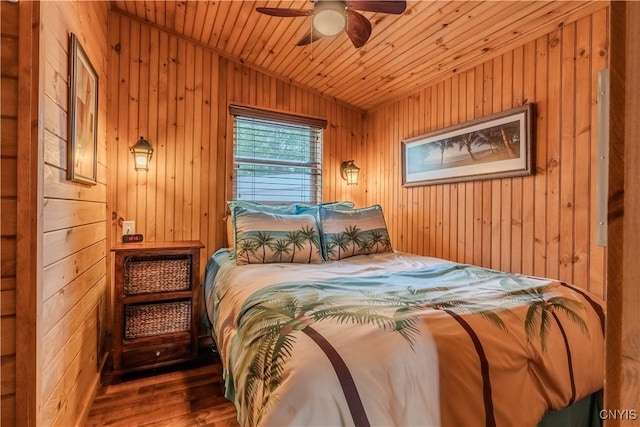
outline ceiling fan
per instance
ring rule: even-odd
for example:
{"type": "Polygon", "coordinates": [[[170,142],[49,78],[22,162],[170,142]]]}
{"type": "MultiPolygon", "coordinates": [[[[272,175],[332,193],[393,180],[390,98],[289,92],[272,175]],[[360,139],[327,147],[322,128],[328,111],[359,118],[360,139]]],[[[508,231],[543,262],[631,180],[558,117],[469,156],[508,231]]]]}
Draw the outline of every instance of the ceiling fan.
{"type": "Polygon", "coordinates": [[[402,0],[391,1],[373,0],[311,0],[314,4],[313,9],[296,9],[260,7],[256,8],[257,12],[276,17],[289,17],[312,16],[312,29],[298,41],[297,46],[306,45],[323,37],[335,36],[344,30],[356,48],[362,47],[370,37],[372,29],[371,21],[355,10],[393,14],[402,14],[406,9],[406,1],[402,0]]]}

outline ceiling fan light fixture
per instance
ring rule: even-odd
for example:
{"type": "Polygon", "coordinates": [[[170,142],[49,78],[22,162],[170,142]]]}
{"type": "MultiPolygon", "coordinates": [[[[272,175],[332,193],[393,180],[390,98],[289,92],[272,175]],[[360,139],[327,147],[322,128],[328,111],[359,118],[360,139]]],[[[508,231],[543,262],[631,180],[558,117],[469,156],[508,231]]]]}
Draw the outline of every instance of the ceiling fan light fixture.
{"type": "Polygon", "coordinates": [[[313,28],[324,36],[333,36],[338,34],[345,28],[346,20],[345,6],[341,2],[325,1],[321,1],[316,5],[313,17],[313,28]]]}

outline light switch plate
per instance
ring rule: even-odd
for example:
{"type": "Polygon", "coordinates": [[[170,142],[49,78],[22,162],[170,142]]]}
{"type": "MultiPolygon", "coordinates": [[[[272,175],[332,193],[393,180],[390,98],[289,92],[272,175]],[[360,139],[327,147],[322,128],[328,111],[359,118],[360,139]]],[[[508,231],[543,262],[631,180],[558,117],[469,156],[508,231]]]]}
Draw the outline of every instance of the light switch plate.
{"type": "Polygon", "coordinates": [[[122,230],[122,234],[124,235],[128,235],[135,234],[135,221],[123,221],[122,230]]]}

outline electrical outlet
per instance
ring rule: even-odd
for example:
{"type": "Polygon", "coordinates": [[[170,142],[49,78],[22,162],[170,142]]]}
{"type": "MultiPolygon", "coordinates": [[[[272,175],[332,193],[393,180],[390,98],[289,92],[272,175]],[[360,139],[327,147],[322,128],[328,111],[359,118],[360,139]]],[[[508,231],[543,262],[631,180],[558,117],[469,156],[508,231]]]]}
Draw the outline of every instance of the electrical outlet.
{"type": "Polygon", "coordinates": [[[123,221],[122,230],[122,234],[124,235],[128,235],[135,234],[135,221],[123,221]]]}

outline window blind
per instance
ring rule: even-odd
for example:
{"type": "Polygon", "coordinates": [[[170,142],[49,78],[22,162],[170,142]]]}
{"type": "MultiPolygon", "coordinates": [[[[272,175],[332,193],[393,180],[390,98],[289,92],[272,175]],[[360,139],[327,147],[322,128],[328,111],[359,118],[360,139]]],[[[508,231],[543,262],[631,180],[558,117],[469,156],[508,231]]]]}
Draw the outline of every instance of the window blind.
{"type": "Polygon", "coordinates": [[[234,114],[234,160],[233,191],[235,200],[254,201],[262,203],[319,203],[322,198],[322,122],[314,119],[315,123],[304,123],[300,117],[277,113],[270,117],[267,110],[252,110],[242,107],[242,111],[231,109],[234,114]],[[251,112],[257,111],[261,114],[246,114],[251,112]],[[293,117],[298,120],[286,120],[293,117]]]}

